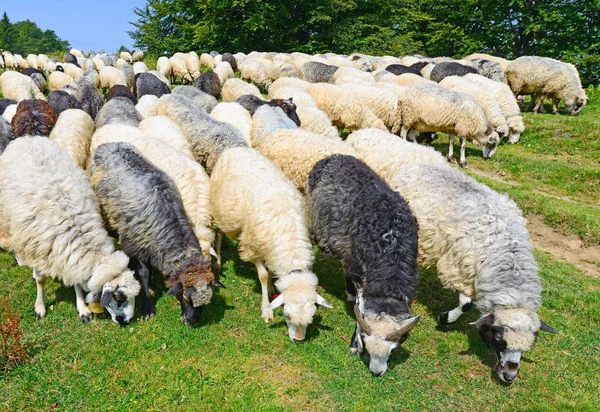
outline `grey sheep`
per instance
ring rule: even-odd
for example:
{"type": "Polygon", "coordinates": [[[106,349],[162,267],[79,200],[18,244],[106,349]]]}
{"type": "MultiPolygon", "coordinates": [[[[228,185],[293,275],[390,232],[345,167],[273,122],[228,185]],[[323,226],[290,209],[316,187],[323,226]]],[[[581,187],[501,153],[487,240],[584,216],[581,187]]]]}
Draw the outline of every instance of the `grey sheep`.
{"type": "Polygon", "coordinates": [[[0,155],[2,154],[10,142],[15,139],[13,130],[11,126],[4,118],[0,117],[0,155]]]}
{"type": "Polygon", "coordinates": [[[155,114],[167,116],[179,126],[190,143],[195,160],[203,165],[209,174],[223,151],[229,148],[238,147],[248,147],[246,143],[238,130],[234,127],[228,124],[214,120],[204,110],[191,100],[181,95],[173,94],[160,97],[155,114]]]}
{"type": "Polygon", "coordinates": [[[133,93],[138,99],[145,95],[152,95],[156,96],[160,98],[162,95],[171,93],[170,87],[153,74],[143,72],[135,75],[133,82],[133,93]]]}
{"type": "Polygon", "coordinates": [[[194,80],[194,86],[200,90],[211,95],[217,99],[220,97],[222,87],[221,82],[218,75],[214,71],[210,70],[203,73],[198,77],[194,80]]]}
{"type": "Polygon", "coordinates": [[[469,73],[473,73],[478,74],[478,71],[473,67],[468,66],[455,62],[449,61],[451,62],[442,62],[435,65],[432,70],[430,75],[430,79],[438,83],[446,77],[455,75],[458,76],[463,76],[469,73]]]}
{"type": "Polygon", "coordinates": [[[222,61],[224,62],[228,62],[233,70],[236,71],[237,69],[237,62],[235,58],[232,54],[228,53],[224,53],[222,56],[222,61]]]}
{"type": "Polygon", "coordinates": [[[95,83],[91,82],[91,78],[86,76],[85,71],[84,73],[77,82],[76,85],[75,95],[81,104],[83,110],[90,115],[90,116],[94,121],[96,118],[98,113],[104,105],[104,101],[95,83]]]}
{"type": "Polygon", "coordinates": [[[48,95],[48,102],[53,108],[57,115],[57,116],[64,111],[70,109],[82,109],[82,106],[75,96],[63,90],[59,90],[57,91],[51,91],[48,95]]]}
{"type": "Polygon", "coordinates": [[[175,295],[181,304],[181,320],[187,325],[193,327],[197,325],[203,305],[208,304],[212,298],[215,281],[210,262],[204,255],[184,211],[176,186],[166,174],[146,160],[133,145],[123,142],[101,144],[95,151],[90,170],[92,185],[98,196],[103,214],[108,218],[109,223],[118,233],[124,251],[130,258],[130,266],[141,278],[144,294],[142,316],[147,319],[154,316],[154,309],[150,297],[150,269],[154,268],[160,271],[169,290],[166,295],[175,295]]]}
{"type": "Polygon", "coordinates": [[[482,59],[473,59],[469,61],[476,68],[479,74],[492,80],[504,83],[506,82],[505,74],[501,64],[493,61],[482,59]]]}
{"type": "Polygon", "coordinates": [[[213,96],[201,90],[194,86],[185,85],[181,85],[174,88],[173,90],[173,94],[182,96],[187,98],[197,104],[203,109],[207,112],[210,113],[212,110],[218,103],[217,99],[213,96]]]}
{"type": "Polygon", "coordinates": [[[126,81],[129,88],[133,87],[133,85],[135,74],[134,70],[132,66],[128,64],[123,64],[120,68],[120,69],[125,75],[126,81]]]}
{"type": "Polygon", "coordinates": [[[296,111],[298,107],[293,102],[291,97],[288,99],[277,99],[265,100],[253,95],[243,95],[235,101],[241,105],[252,115],[253,115],[258,108],[263,105],[267,105],[275,107],[280,107],[284,112],[297,126],[301,126],[301,122],[296,111]]]}
{"type": "Polygon", "coordinates": [[[417,323],[419,316],[410,317],[410,304],[417,288],[417,222],[406,201],[370,168],[366,164],[352,156],[336,154],[323,159],[316,163],[309,176],[307,187],[307,207],[314,239],[324,254],[341,260],[345,274],[349,300],[356,301],[354,310],[357,323],[350,347],[352,354],[362,353],[365,348],[370,356],[369,370],[377,377],[385,373],[389,356],[404,340],[407,332],[417,323]]]}
{"type": "Polygon", "coordinates": [[[122,124],[128,124],[137,127],[143,119],[140,113],[136,109],[130,99],[123,97],[115,97],[104,105],[99,111],[95,120],[96,128],[98,129],[107,124],[119,123],[122,124]]]}
{"type": "Polygon", "coordinates": [[[338,66],[329,65],[322,63],[313,61],[309,61],[302,66],[299,72],[299,77],[302,79],[311,83],[331,83],[333,76],[338,69],[338,66]]]}

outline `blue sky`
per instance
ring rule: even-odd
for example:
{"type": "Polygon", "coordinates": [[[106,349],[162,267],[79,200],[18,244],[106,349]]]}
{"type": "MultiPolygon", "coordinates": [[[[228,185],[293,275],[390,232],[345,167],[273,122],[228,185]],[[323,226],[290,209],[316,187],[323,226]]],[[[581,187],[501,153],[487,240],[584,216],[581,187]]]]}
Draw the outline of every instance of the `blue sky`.
{"type": "Polygon", "coordinates": [[[137,20],[132,8],[144,6],[146,0],[82,0],[78,1],[68,0],[0,0],[0,15],[5,10],[12,23],[28,19],[34,22],[43,30],[50,29],[55,31],[59,37],[70,42],[71,46],[87,52],[103,50],[110,53],[115,51],[122,45],[132,49],[132,41],[125,31],[134,28],[128,22],[137,20]]]}

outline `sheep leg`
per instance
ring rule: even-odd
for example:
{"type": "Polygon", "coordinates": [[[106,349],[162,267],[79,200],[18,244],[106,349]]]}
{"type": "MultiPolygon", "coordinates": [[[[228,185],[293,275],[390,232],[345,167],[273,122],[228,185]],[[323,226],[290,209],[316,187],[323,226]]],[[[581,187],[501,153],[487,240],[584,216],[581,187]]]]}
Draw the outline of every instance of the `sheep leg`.
{"type": "Polygon", "coordinates": [[[456,321],[465,312],[471,309],[473,305],[471,298],[461,292],[459,295],[459,306],[447,312],[442,312],[438,317],[438,325],[442,326],[447,325],[456,321]]]}
{"type": "Polygon", "coordinates": [[[468,165],[466,161],[465,151],[466,149],[466,138],[461,136],[460,139],[460,157],[459,166],[462,168],[468,168],[468,165]]]}
{"type": "Polygon", "coordinates": [[[400,132],[400,137],[405,140],[407,140],[408,128],[404,125],[402,125],[400,132]]]}
{"type": "Polygon", "coordinates": [[[559,114],[558,107],[559,100],[557,99],[552,99],[553,104],[552,108],[553,110],[553,114],[557,115],[559,114]]]}
{"type": "Polygon", "coordinates": [[[155,316],[155,311],[154,306],[150,297],[153,293],[150,287],[150,271],[146,265],[142,262],[136,258],[132,257],[130,260],[130,265],[133,270],[137,273],[141,281],[143,289],[142,319],[149,320],[155,316]]]}
{"type": "Polygon", "coordinates": [[[268,311],[264,309],[270,304],[268,294],[268,288],[269,274],[267,270],[262,261],[258,260],[255,263],[261,285],[262,293],[262,305],[261,303],[262,312],[261,316],[267,324],[274,319],[273,312],[272,310],[268,310],[268,311]]]}
{"type": "Polygon", "coordinates": [[[539,112],[540,106],[543,106],[543,104],[545,97],[544,95],[541,95],[538,102],[535,106],[533,110],[534,113],[537,114],[539,112]]]}
{"type": "Polygon", "coordinates": [[[217,229],[215,240],[215,252],[217,256],[216,259],[216,270],[220,271],[222,267],[221,263],[221,251],[222,239],[223,235],[221,231],[217,229]]]}
{"type": "Polygon", "coordinates": [[[453,163],[457,162],[456,161],[456,160],[453,156],[454,143],[456,136],[453,134],[449,134],[449,147],[447,157],[448,162],[453,163]]]}
{"type": "Polygon", "coordinates": [[[353,303],[356,301],[356,296],[357,292],[354,283],[350,278],[347,277],[345,278],[346,282],[346,287],[347,301],[353,303]]]}
{"type": "Polygon", "coordinates": [[[37,295],[35,303],[35,317],[37,321],[45,317],[46,311],[44,300],[44,289],[45,277],[41,273],[34,269],[33,272],[33,278],[36,284],[37,291],[37,295]]]}
{"type": "Polygon", "coordinates": [[[85,296],[84,292],[82,288],[79,284],[75,284],[74,287],[76,295],[76,303],[79,316],[83,323],[87,323],[91,317],[91,313],[87,306],[85,302],[85,296]]]}

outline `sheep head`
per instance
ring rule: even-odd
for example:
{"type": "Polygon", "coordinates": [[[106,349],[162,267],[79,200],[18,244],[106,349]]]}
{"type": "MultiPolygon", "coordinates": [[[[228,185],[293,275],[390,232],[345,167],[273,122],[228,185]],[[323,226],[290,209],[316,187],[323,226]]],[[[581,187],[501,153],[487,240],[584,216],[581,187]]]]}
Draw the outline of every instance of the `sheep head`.
{"type": "Polygon", "coordinates": [[[560,333],[540,320],[536,312],[523,308],[508,308],[506,309],[499,309],[490,314],[485,315],[478,320],[470,323],[479,329],[480,334],[486,345],[495,351],[497,358],[496,374],[501,381],[507,383],[512,383],[516,378],[519,370],[521,355],[532,347],[540,330],[552,333],[560,333]]]}
{"type": "Polygon", "coordinates": [[[363,299],[359,295],[358,302],[354,308],[355,315],[357,322],[356,328],[352,339],[351,348],[352,354],[362,354],[365,348],[370,356],[369,365],[369,370],[375,376],[381,376],[386,372],[388,359],[391,355],[407,337],[407,333],[414,327],[421,316],[409,317],[400,319],[382,314],[375,314],[365,313],[363,299]]]}
{"type": "Polygon", "coordinates": [[[264,310],[272,310],[283,305],[283,312],[288,328],[288,335],[293,342],[300,343],[305,339],[306,331],[307,327],[312,321],[318,305],[329,308],[333,308],[325,299],[316,292],[316,288],[318,283],[316,276],[311,272],[307,270],[295,270],[280,278],[276,284],[277,289],[281,292],[264,310]]]}
{"type": "Polygon", "coordinates": [[[498,133],[491,128],[491,126],[486,130],[485,134],[481,136],[477,139],[482,149],[484,159],[488,159],[492,157],[495,153],[500,140],[498,133]]]}

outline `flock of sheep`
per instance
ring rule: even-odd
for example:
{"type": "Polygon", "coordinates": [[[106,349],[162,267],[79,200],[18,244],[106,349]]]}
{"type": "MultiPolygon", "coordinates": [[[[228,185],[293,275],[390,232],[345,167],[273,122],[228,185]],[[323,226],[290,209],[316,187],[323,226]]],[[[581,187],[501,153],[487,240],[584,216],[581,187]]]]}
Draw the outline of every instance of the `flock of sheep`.
{"type": "Polygon", "coordinates": [[[439,324],[451,324],[475,304],[483,316],[473,324],[498,357],[497,376],[507,383],[516,379],[522,353],[532,348],[539,331],[557,332],[538,318],[541,301],[540,279],[522,212],[513,201],[450,166],[455,135],[461,140],[460,166],[466,166],[464,150],[466,139],[478,142],[485,158],[493,155],[503,135],[515,144],[525,128],[516,97],[529,94],[539,110],[545,98],[564,102],[567,112],[577,114],[587,101],[576,70],[570,65],[541,57],[522,57],[512,61],[475,54],[457,62],[447,58],[317,55],[270,53],[181,53],[158,59],[157,70],[148,70],[140,53],[87,57],[73,48],[60,63],[43,55],[22,57],[3,52],[0,64],[8,69],[0,77],[0,188],[0,247],[13,252],[19,265],[31,266],[37,286],[35,313],[38,319],[46,315],[43,293],[45,277],[53,277],[75,288],[79,317],[86,323],[93,313],[106,309],[116,323],[126,324],[133,320],[135,297],[143,293],[142,318],[155,316],[150,287],[151,269],[161,272],[168,292],[181,303],[181,321],[195,327],[219,283],[214,274],[220,271],[221,234],[237,241],[241,259],[255,264],[262,289],[261,316],[267,323],[274,319],[273,310],[282,305],[290,339],[302,342],[318,306],[332,307],[317,291],[318,278],[312,271],[314,243],[327,255],[341,260],[346,277],[348,300],[354,303],[356,326],[350,352],[369,354],[369,371],[378,376],[386,372],[389,357],[420,319],[409,309],[417,286],[417,266],[435,267],[444,286],[459,292],[459,306],[439,315],[439,324]],[[451,135],[448,159],[428,146],[415,143],[420,132],[430,140],[437,131],[451,135]],[[117,250],[110,235],[119,239],[122,250],[117,250]],[[344,141],[339,137],[343,129],[350,133],[344,141]],[[269,100],[264,99],[260,89],[268,91],[269,100]]]}

